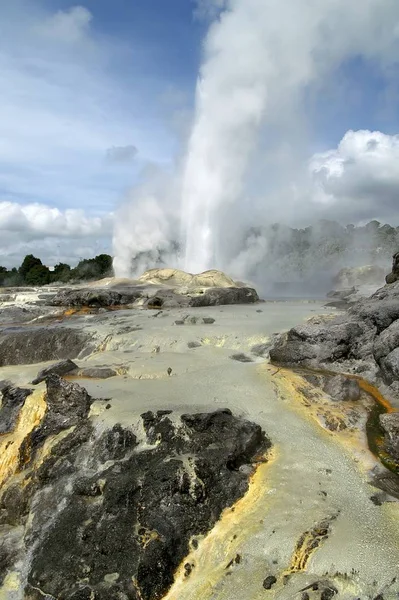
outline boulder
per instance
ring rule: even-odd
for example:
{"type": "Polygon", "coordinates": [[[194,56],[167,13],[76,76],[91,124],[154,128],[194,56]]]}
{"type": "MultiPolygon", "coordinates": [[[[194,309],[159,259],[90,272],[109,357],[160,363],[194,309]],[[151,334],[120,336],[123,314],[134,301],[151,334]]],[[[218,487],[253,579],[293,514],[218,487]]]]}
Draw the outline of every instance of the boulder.
{"type": "Polygon", "coordinates": [[[117,375],[117,373],[114,369],[106,367],[90,367],[88,368],[79,369],[78,374],[81,377],[86,378],[107,379],[113,377],[117,375]]]}
{"type": "Polygon", "coordinates": [[[399,252],[397,252],[393,257],[392,269],[391,273],[386,276],[386,282],[387,284],[391,284],[396,282],[399,281],[399,252]]]}
{"type": "Polygon", "coordinates": [[[190,307],[199,307],[236,304],[248,304],[258,302],[259,298],[257,292],[252,288],[240,287],[242,288],[227,287],[223,288],[207,288],[204,293],[200,295],[192,296],[189,303],[190,307]]]}
{"type": "Polygon", "coordinates": [[[72,372],[77,370],[78,366],[70,359],[66,359],[43,369],[39,372],[34,380],[32,380],[32,384],[36,385],[42,382],[51,374],[55,374],[60,376],[65,375],[72,372]]]}
{"type": "Polygon", "coordinates": [[[378,290],[369,298],[357,301],[346,313],[333,318],[318,318],[310,320],[304,325],[298,326],[279,336],[270,352],[271,361],[282,365],[301,366],[324,370],[333,367],[334,371],[359,373],[374,383],[383,383],[388,386],[384,392],[393,398],[397,396],[397,388],[399,381],[399,281],[378,290]]]}
{"type": "Polygon", "coordinates": [[[105,288],[101,289],[86,288],[70,289],[65,289],[61,291],[48,301],[51,306],[76,307],[88,307],[95,308],[120,306],[124,306],[132,304],[143,295],[143,288],[131,286],[125,289],[118,290],[105,288]]]}

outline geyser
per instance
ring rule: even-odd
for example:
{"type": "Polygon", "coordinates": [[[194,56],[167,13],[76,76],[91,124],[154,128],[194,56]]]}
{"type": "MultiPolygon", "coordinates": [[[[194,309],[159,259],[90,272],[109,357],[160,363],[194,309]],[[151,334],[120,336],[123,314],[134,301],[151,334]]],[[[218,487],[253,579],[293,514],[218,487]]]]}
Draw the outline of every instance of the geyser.
{"type": "Polygon", "coordinates": [[[285,116],[291,123],[293,114],[300,120],[304,93],[309,85],[338,67],[347,59],[361,55],[366,59],[373,58],[385,59],[386,52],[396,37],[399,6],[394,0],[369,0],[359,3],[342,0],[228,0],[226,9],[210,28],[205,43],[205,54],[197,88],[195,120],[189,143],[182,184],[182,230],[186,248],[184,266],[187,271],[199,272],[211,268],[227,269],[234,254],[228,228],[239,219],[238,203],[248,201],[244,195],[247,186],[246,175],[262,124],[283,124],[285,116]]]}
{"type": "Polygon", "coordinates": [[[296,223],[301,213],[313,214],[321,205],[308,173],[308,151],[306,147],[309,114],[308,99],[318,97],[325,83],[340,82],[339,69],[355,60],[385,67],[398,55],[399,37],[398,33],[399,7],[397,0],[365,0],[358,2],[338,0],[226,0],[224,9],[210,27],[204,43],[204,55],[198,79],[194,120],[182,169],[167,181],[149,181],[133,192],[127,204],[116,215],[114,235],[115,268],[117,275],[125,276],[155,266],[153,258],[161,253],[164,266],[179,267],[194,274],[209,269],[219,269],[244,279],[252,265],[267,255],[267,243],[249,248],[243,253],[243,238],[249,227],[281,219],[296,223]],[[172,240],[180,243],[180,258],[171,244],[172,240]],[[259,176],[255,183],[252,176],[254,168],[259,176]],[[137,269],[137,256],[141,262],[137,269]]]}

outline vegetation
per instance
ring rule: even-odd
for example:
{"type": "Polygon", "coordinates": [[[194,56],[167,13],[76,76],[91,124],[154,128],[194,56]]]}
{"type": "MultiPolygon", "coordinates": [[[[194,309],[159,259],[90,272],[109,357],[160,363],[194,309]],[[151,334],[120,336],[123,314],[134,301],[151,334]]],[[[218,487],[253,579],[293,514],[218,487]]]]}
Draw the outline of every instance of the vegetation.
{"type": "Polygon", "coordinates": [[[113,275],[112,264],[112,257],[106,254],[100,254],[94,258],[81,260],[75,268],[71,268],[67,263],[59,263],[51,271],[47,266],[43,265],[40,259],[31,254],[26,256],[18,269],[14,268],[10,270],[0,265],[0,286],[6,286],[10,287],[19,286],[40,286],[55,282],[65,283],[77,281],[101,279],[101,278],[113,275]]]}

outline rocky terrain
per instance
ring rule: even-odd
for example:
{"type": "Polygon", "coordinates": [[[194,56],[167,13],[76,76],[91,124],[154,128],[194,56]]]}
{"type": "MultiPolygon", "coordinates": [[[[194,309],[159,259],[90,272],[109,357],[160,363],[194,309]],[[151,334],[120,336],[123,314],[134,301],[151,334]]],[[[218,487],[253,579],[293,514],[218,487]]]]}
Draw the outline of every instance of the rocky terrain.
{"type": "MultiPolygon", "coordinates": [[[[375,385],[392,403],[395,408],[399,408],[399,284],[391,274],[386,280],[394,281],[377,290],[371,297],[354,302],[347,312],[334,318],[317,317],[304,324],[293,328],[279,337],[270,352],[271,360],[276,364],[294,367],[303,367],[321,372],[333,371],[354,374],[375,385]]],[[[399,441],[397,423],[397,413],[381,416],[381,424],[385,432],[386,439],[385,448],[387,452],[398,465],[399,473],[399,441]]],[[[395,254],[394,261],[394,273],[397,258],[395,254]]]]}
{"type": "Polygon", "coordinates": [[[378,297],[361,301],[346,314],[313,301],[259,302],[255,291],[215,271],[196,277],[173,270],[152,271],[134,282],[109,280],[74,288],[50,288],[3,291],[0,313],[0,599],[115,600],[218,600],[271,598],[393,600],[399,592],[396,576],[399,559],[399,515],[392,461],[397,454],[397,413],[381,410],[376,384],[393,396],[396,382],[389,380],[392,341],[376,340],[394,324],[396,283],[380,290],[378,297]],[[353,360],[343,347],[354,347],[358,336],[358,349],[372,348],[373,364],[366,353],[353,360]],[[315,331],[318,335],[292,347],[292,331],[315,331]],[[278,367],[269,364],[269,354],[281,353],[278,367]],[[368,302],[374,305],[374,321],[368,315],[368,302]],[[281,363],[294,365],[294,371],[281,368],[281,363]],[[304,352],[303,362],[290,359],[304,352]]]}

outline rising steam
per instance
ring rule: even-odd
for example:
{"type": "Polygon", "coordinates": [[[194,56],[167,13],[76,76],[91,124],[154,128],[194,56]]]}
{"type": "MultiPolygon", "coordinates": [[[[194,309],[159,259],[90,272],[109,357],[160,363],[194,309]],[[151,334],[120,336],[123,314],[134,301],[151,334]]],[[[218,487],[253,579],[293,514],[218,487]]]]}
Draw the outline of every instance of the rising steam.
{"type": "MultiPolygon", "coordinates": [[[[204,57],[198,80],[195,115],[182,174],[176,174],[182,199],[180,234],[176,234],[185,249],[183,262],[178,265],[193,273],[212,268],[230,269],[232,265],[241,270],[243,277],[253,248],[257,259],[268,244],[251,244],[246,252],[242,252],[243,231],[260,216],[265,219],[289,211],[293,222],[303,209],[305,198],[309,206],[318,201],[311,188],[311,180],[306,178],[307,169],[302,162],[301,191],[298,193],[298,164],[301,156],[298,145],[298,124],[306,125],[305,111],[306,99],[345,63],[354,59],[378,61],[380,65],[387,66],[397,47],[399,36],[399,3],[395,0],[364,0],[360,3],[340,0],[228,0],[225,9],[210,27],[204,46],[204,57]],[[252,172],[255,167],[263,173],[261,190],[254,187],[252,172]],[[261,142],[263,154],[257,151],[261,142]]],[[[157,208],[153,222],[147,209],[125,208],[115,230],[116,269],[118,273],[131,273],[131,259],[152,243],[167,247],[171,239],[171,218],[170,203],[163,200],[167,194],[164,189],[155,201],[157,208]],[[134,219],[127,217],[134,210],[134,219]]]]}

